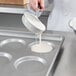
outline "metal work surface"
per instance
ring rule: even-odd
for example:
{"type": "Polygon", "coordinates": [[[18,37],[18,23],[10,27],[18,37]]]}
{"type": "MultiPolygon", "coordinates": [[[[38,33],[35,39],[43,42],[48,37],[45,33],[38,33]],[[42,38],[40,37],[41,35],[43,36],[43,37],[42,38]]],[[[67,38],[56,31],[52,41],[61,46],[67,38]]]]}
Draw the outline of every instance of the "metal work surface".
{"type": "MultiPolygon", "coordinates": [[[[20,31],[21,29],[25,31],[26,28],[25,27],[22,22],[22,14],[12,14],[4,13],[0,13],[0,29],[4,28],[4,31],[6,29],[10,29],[10,30],[14,28],[14,29],[18,29],[18,27],[20,31]],[[7,20],[7,18],[8,18],[8,19],[7,20]]],[[[47,20],[50,12],[46,11],[47,12],[43,12],[41,16],[39,18],[46,27],[47,27],[47,20]]]]}
{"type": "MultiPolygon", "coordinates": [[[[62,46],[64,48],[63,50],[62,57],[61,55],[60,60],[58,59],[59,60],[55,62],[58,63],[57,66],[52,76],[76,76],[76,34],[73,32],[49,32],[53,34],[58,34],[64,36],[65,38],[64,42],[62,46]],[[59,61],[60,62],[58,62],[58,61],[59,61]]],[[[62,50],[61,49],[61,51],[62,51],[62,50]]]]}
{"type": "Polygon", "coordinates": [[[54,47],[52,51],[47,53],[40,53],[32,52],[29,45],[31,43],[38,39],[37,37],[36,39],[36,36],[30,33],[22,33],[14,32],[4,31],[0,31],[0,75],[3,76],[48,76],[50,75],[50,71],[54,70],[53,69],[52,66],[53,68],[54,63],[59,52],[59,50],[62,44],[63,40],[63,38],[61,36],[57,35],[45,34],[42,36],[42,40],[45,41],[47,41],[53,44],[53,48],[54,47]]]}

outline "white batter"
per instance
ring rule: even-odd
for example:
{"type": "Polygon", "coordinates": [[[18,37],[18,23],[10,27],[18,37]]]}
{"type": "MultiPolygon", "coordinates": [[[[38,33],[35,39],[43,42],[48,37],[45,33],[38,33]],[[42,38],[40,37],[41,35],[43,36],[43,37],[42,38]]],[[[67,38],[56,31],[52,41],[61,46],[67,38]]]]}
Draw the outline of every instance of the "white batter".
{"type": "Polygon", "coordinates": [[[39,45],[38,43],[31,46],[31,50],[34,52],[41,53],[46,53],[51,51],[52,49],[53,51],[53,47],[51,43],[44,41],[42,41],[39,45]]]}
{"type": "Polygon", "coordinates": [[[41,38],[41,33],[39,37],[39,42],[34,44],[34,45],[31,46],[31,50],[34,52],[41,53],[46,53],[51,51],[52,49],[53,51],[53,47],[51,43],[46,41],[42,41],[41,38]]]}

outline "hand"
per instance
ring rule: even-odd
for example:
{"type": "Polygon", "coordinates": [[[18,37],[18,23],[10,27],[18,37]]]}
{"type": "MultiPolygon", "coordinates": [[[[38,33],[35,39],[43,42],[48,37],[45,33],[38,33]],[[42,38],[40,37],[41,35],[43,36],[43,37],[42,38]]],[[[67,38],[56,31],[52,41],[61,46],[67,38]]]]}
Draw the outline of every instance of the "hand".
{"type": "Polygon", "coordinates": [[[30,0],[30,6],[34,9],[32,10],[37,11],[39,8],[40,11],[44,11],[45,7],[44,6],[44,0],[30,0]]]}

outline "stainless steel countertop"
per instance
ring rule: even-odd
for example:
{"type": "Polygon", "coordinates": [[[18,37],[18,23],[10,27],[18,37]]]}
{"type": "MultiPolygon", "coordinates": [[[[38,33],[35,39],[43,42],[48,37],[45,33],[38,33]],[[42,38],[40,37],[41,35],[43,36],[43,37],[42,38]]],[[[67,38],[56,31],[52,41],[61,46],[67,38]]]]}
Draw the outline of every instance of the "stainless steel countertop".
{"type": "MultiPolygon", "coordinates": [[[[76,35],[74,33],[68,32],[56,32],[56,33],[61,35],[65,37],[65,39],[62,47],[64,48],[62,55],[58,63],[55,71],[53,76],[76,76],[76,35]]],[[[62,50],[61,49],[61,51],[62,51],[62,50]]]]}
{"type": "MultiPolygon", "coordinates": [[[[59,59],[57,59],[55,63],[57,64],[57,65],[54,71],[53,76],[76,76],[76,35],[72,32],[55,32],[49,31],[48,33],[52,34],[56,34],[57,36],[57,34],[65,37],[65,39],[62,46],[64,48],[62,52],[62,50],[59,50],[63,53],[61,54],[62,53],[58,53],[62,55],[58,57],[59,59]],[[60,57],[61,58],[59,58],[59,57],[60,57]]],[[[20,29],[12,29],[18,31],[16,30],[21,31],[27,32],[25,30],[18,28],[20,29]]],[[[50,74],[50,76],[51,76],[51,75],[50,74]]]]}
{"type": "MultiPolygon", "coordinates": [[[[24,14],[14,14],[8,13],[10,14],[6,13],[0,13],[0,29],[1,27],[14,28],[23,28],[24,29],[25,28],[22,22],[22,15],[24,14]]],[[[41,16],[39,18],[45,25],[46,27],[47,25],[47,20],[50,12],[48,11],[44,11],[46,12],[43,12],[41,16]]]]}
{"type": "MultiPolygon", "coordinates": [[[[58,34],[65,37],[65,39],[62,46],[64,48],[61,56],[58,57],[60,57],[59,60],[57,59],[59,61],[56,61],[57,65],[54,71],[53,76],[76,76],[76,37],[75,33],[71,32],[54,32],[50,31],[47,33],[54,34],[58,34]]],[[[19,29],[15,29],[17,31],[18,30],[18,31],[24,31],[24,32],[26,31],[22,29],[22,30],[19,28],[19,29]]],[[[62,51],[61,49],[60,51],[62,51]]],[[[13,30],[14,30],[14,29],[13,29],[13,30]]]]}
{"type": "MultiPolygon", "coordinates": [[[[48,33],[52,34],[56,34],[57,36],[57,34],[61,36],[64,36],[65,38],[65,39],[62,46],[63,50],[59,50],[63,53],[58,53],[62,55],[58,57],[59,59],[57,59],[55,63],[56,63],[56,66],[54,70],[53,75],[50,74],[50,76],[76,76],[76,37],[75,33],[71,32],[55,32],[49,31],[48,33]],[[61,58],[59,58],[59,57],[60,57],[61,58]]],[[[19,29],[15,30],[17,31],[18,30],[19,32],[19,29]]],[[[23,31],[25,32],[24,29],[23,31]]],[[[21,29],[21,31],[22,31],[22,30],[21,29]]],[[[55,66],[55,65],[54,64],[54,66],[55,66]]]]}
{"type": "MultiPolygon", "coordinates": [[[[75,60],[76,59],[76,50],[75,49],[76,49],[76,35],[74,33],[70,33],[70,32],[51,32],[50,30],[49,33],[52,33],[53,34],[53,33],[59,34],[65,37],[64,43],[63,43],[63,48],[64,48],[63,52],[55,71],[55,72],[53,76],[76,76],[76,60],[75,60]]],[[[16,24],[17,25],[17,27],[15,26],[15,23],[13,22],[14,24],[12,26],[9,24],[7,27],[4,25],[4,26],[0,26],[0,29],[4,29],[5,30],[5,29],[8,29],[9,30],[11,29],[11,30],[14,30],[15,29],[17,31],[18,30],[18,31],[25,31],[25,28],[23,28],[22,26],[23,26],[23,25],[19,23],[19,25],[18,24],[16,24]],[[20,25],[20,28],[19,28],[19,25],[20,25]],[[11,27],[8,26],[10,25],[11,27]],[[15,26],[15,28],[14,27],[15,26]],[[13,27],[12,27],[13,26],[13,27]],[[18,27],[18,28],[17,28],[18,27]],[[22,27],[22,28],[21,27],[22,27]],[[19,28],[19,29],[18,29],[19,28]]],[[[42,17],[42,19],[44,23],[44,20],[43,20],[44,16],[42,17]]],[[[21,18],[21,15],[20,15],[19,19],[21,18]]],[[[47,19],[47,16],[46,16],[47,19]]],[[[10,18],[10,16],[9,17],[10,18]]],[[[1,15],[2,16],[2,15],[1,15]]],[[[12,16],[13,17],[13,16],[12,16]]],[[[16,16],[17,17],[17,16],[16,16]]],[[[1,17],[2,18],[2,17],[1,17]]],[[[3,18],[4,19],[4,18],[3,18]]],[[[13,18],[14,19],[14,18],[13,18]]],[[[17,21],[18,21],[18,20],[17,21]]],[[[19,20],[20,21],[20,20],[19,20]]],[[[10,22],[11,22],[11,21],[10,22]]],[[[15,21],[16,22],[16,21],[15,21]]]]}

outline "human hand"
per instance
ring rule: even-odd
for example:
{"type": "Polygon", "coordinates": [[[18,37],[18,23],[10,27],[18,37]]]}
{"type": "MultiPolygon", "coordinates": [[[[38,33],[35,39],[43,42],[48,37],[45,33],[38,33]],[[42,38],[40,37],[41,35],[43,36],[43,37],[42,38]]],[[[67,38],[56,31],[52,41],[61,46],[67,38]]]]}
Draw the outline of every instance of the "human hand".
{"type": "Polygon", "coordinates": [[[39,11],[44,11],[45,7],[44,6],[44,0],[30,0],[30,5],[33,9],[34,11],[41,10],[39,11]]]}

